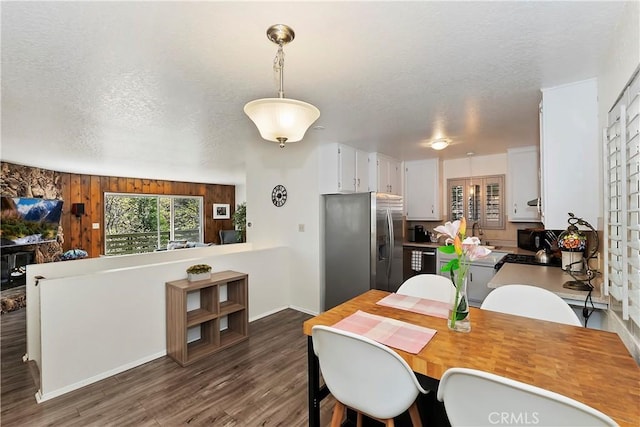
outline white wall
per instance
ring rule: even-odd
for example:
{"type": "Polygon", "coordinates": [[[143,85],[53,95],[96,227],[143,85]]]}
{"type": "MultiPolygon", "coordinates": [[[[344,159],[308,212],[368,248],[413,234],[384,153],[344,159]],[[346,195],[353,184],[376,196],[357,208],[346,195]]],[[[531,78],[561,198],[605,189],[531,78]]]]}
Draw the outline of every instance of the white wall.
{"type": "Polygon", "coordinates": [[[206,263],[213,266],[214,271],[233,270],[249,274],[249,319],[253,320],[286,308],[290,274],[289,269],[291,255],[289,249],[280,247],[255,251],[251,250],[217,255],[209,254],[201,258],[177,260],[95,272],[68,277],[41,279],[38,289],[40,293],[41,353],[39,358],[40,376],[40,391],[38,397],[41,401],[49,399],[131,368],[166,354],[166,321],[165,282],[184,278],[186,268],[193,263],[206,263]]]}
{"type": "Polygon", "coordinates": [[[165,354],[164,282],[184,277],[185,266],[199,262],[209,262],[215,270],[232,269],[249,273],[249,310],[250,320],[290,307],[313,314],[320,313],[321,254],[320,239],[320,198],[318,188],[319,157],[317,147],[308,143],[292,144],[281,150],[275,143],[255,142],[247,153],[247,177],[246,182],[247,222],[253,224],[247,228],[248,243],[119,257],[112,257],[30,266],[27,273],[29,306],[27,316],[29,358],[36,361],[41,368],[41,400],[46,400],[165,354]],[[271,201],[272,188],[279,183],[287,187],[288,199],[283,207],[275,207],[271,201]],[[47,278],[36,288],[34,278],[37,274],[47,278]],[[126,335],[114,334],[113,330],[126,330],[126,335]],[[61,306],[74,308],[60,311],[61,306]],[[87,337],[78,341],[77,336],[87,337]]]}
{"type": "Polygon", "coordinates": [[[41,341],[40,327],[41,323],[40,314],[40,288],[36,287],[36,281],[35,277],[39,276],[47,279],[62,278],[89,274],[107,270],[131,268],[136,266],[157,264],[182,260],[189,260],[193,261],[203,258],[218,255],[250,250],[251,244],[236,244],[232,245],[222,245],[199,248],[192,248],[173,251],[165,251],[134,255],[95,258],[62,262],[28,265],[26,275],[26,291],[28,303],[26,308],[27,324],[27,354],[29,359],[35,361],[40,367],[41,341]]]}
{"type": "Polygon", "coordinates": [[[246,183],[238,183],[236,184],[235,185],[235,200],[236,206],[244,202],[246,202],[246,183]]]}
{"type": "Polygon", "coordinates": [[[253,224],[247,228],[247,239],[256,249],[274,245],[290,247],[291,253],[291,287],[289,291],[289,301],[291,306],[299,310],[314,314],[320,312],[320,273],[321,267],[320,228],[319,164],[319,150],[315,143],[304,140],[281,148],[275,143],[259,141],[249,144],[247,155],[247,221],[253,224]],[[286,187],[288,196],[286,203],[281,207],[277,207],[272,204],[271,195],[273,189],[278,183],[286,187]],[[304,231],[299,231],[299,225],[304,226],[304,231]]]}
{"type": "MultiPolygon", "coordinates": [[[[616,26],[616,32],[609,50],[609,56],[602,59],[601,68],[598,78],[599,118],[600,130],[607,125],[607,113],[611,108],[636,68],[640,63],[640,2],[635,1],[627,4],[624,14],[619,22],[611,24],[616,26]]],[[[608,310],[608,327],[619,334],[625,344],[638,363],[640,363],[640,329],[630,321],[623,321],[618,313],[612,310],[608,310]]],[[[601,211],[599,216],[603,216],[604,209],[603,196],[603,188],[599,189],[601,211]]],[[[600,161],[600,175],[602,183],[602,161],[600,161]]]]}

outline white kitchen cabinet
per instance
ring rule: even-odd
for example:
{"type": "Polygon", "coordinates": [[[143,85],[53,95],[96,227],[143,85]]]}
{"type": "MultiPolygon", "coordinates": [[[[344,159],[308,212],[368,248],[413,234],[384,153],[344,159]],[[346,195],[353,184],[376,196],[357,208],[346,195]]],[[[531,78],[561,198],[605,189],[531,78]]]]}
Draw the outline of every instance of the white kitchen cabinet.
{"type": "Polygon", "coordinates": [[[469,274],[467,288],[469,301],[469,305],[479,307],[492,289],[488,288],[488,283],[495,274],[495,270],[493,266],[472,265],[469,270],[469,274]]]}
{"type": "Polygon", "coordinates": [[[507,208],[508,220],[512,222],[540,222],[540,215],[538,206],[528,206],[526,202],[539,199],[539,156],[537,146],[526,147],[511,149],[507,150],[508,171],[507,176],[507,208]]]}
{"type": "MultiPolygon", "coordinates": [[[[467,294],[469,305],[475,307],[479,307],[491,290],[487,285],[495,273],[494,267],[485,265],[472,265],[469,269],[467,277],[467,294]]],[[[450,273],[441,271],[442,267],[448,263],[448,259],[441,259],[438,263],[438,274],[450,278],[450,273]]]]}
{"type": "Polygon", "coordinates": [[[355,152],[355,164],[356,192],[370,192],[369,177],[369,153],[362,150],[356,149],[355,152]]]}
{"type": "Polygon", "coordinates": [[[371,153],[369,156],[369,168],[370,172],[369,179],[369,183],[371,191],[400,195],[402,194],[401,181],[401,162],[388,156],[378,153],[371,153]]]}
{"type": "MultiPolygon", "coordinates": [[[[467,279],[467,289],[469,305],[476,307],[480,307],[485,298],[493,290],[487,286],[495,274],[494,265],[507,254],[506,252],[492,251],[487,257],[474,261],[469,269],[467,279]]],[[[446,265],[455,255],[451,254],[445,254],[439,251],[437,252],[438,260],[438,273],[450,279],[450,273],[441,271],[442,266],[446,265]]]]}
{"type": "Polygon", "coordinates": [[[547,229],[563,229],[567,227],[568,211],[583,218],[596,228],[598,223],[599,203],[599,147],[597,85],[596,78],[542,90],[542,101],[540,115],[541,128],[540,134],[541,203],[542,215],[541,220],[547,229]]]}
{"type": "Polygon", "coordinates": [[[320,181],[320,190],[321,194],[338,193],[368,192],[369,172],[369,166],[368,153],[343,144],[334,143],[321,146],[320,181]]]}
{"type": "Polygon", "coordinates": [[[439,159],[426,159],[428,160],[409,161],[405,162],[405,183],[404,188],[405,214],[407,220],[441,220],[441,211],[440,207],[441,195],[440,190],[439,159]]]}

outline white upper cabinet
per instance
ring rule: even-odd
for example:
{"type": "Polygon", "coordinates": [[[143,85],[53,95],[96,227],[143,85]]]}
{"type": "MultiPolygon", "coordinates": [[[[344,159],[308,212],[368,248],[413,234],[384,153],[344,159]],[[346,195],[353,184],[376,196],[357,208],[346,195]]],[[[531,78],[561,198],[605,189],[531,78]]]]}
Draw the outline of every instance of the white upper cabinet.
{"type": "Polygon", "coordinates": [[[595,79],[591,79],[557,87],[542,90],[540,144],[541,196],[542,221],[547,229],[563,229],[567,227],[568,213],[572,212],[597,228],[599,208],[599,145],[597,83],[595,79]]]}
{"type": "Polygon", "coordinates": [[[370,168],[369,183],[371,191],[400,195],[402,194],[401,183],[401,162],[388,156],[377,153],[371,153],[369,156],[369,164],[370,168]]]}
{"type": "Polygon", "coordinates": [[[369,153],[362,150],[356,149],[355,152],[355,174],[356,192],[370,192],[369,179],[369,153]]]}
{"type": "Polygon", "coordinates": [[[507,178],[507,208],[508,220],[512,222],[540,222],[540,214],[538,206],[528,206],[526,202],[534,200],[539,201],[539,156],[537,147],[532,146],[520,148],[510,149],[507,152],[508,169],[507,178]]]}
{"type": "Polygon", "coordinates": [[[438,159],[426,159],[428,160],[408,161],[405,162],[405,181],[404,190],[405,214],[407,220],[441,220],[440,200],[441,200],[440,186],[439,163],[438,159]]]}
{"type": "Polygon", "coordinates": [[[320,159],[320,191],[322,194],[339,193],[368,192],[369,164],[368,153],[343,144],[333,143],[320,147],[321,152],[320,159]]]}

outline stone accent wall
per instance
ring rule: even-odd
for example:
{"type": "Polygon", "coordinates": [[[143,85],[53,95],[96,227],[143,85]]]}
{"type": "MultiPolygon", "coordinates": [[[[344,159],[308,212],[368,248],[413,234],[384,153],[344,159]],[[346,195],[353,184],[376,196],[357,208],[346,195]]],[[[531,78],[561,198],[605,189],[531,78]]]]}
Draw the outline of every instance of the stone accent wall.
{"type": "MultiPolygon", "coordinates": [[[[25,197],[29,198],[38,197],[49,199],[62,199],[61,174],[54,171],[27,166],[17,165],[9,163],[0,162],[1,179],[0,182],[0,193],[2,196],[15,197],[25,197]]],[[[21,246],[20,249],[26,251],[34,251],[34,259],[35,263],[41,263],[58,261],[63,252],[62,246],[64,241],[63,230],[61,225],[58,231],[57,242],[44,243],[36,245],[21,246]]]]}

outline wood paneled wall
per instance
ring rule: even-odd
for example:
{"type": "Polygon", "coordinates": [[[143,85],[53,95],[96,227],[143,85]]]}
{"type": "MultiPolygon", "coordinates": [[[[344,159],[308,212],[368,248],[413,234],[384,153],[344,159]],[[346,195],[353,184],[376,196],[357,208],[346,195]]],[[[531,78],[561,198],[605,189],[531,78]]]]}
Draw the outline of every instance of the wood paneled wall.
{"type": "MultiPolygon", "coordinates": [[[[57,186],[64,201],[61,224],[63,228],[64,238],[63,250],[78,248],[84,249],[92,257],[96,257],[104,253],[104,192],[170,195],[202,196],[204,213],[204,242],[220,243],[218,230],[234,228],[231,219],[226,220],[213,219],[213,203],[229,203],[231,215],[235,210],[235,185],[225,185],[181,182],[147,179],[100,176],[55,172],[59,179],[57,186]],[[84,203],[85,212],[78,218],[70,212],[73,203],[84,203]],[[95,223],[99,224],[98,230],[91,227],[95,223]]],[[[3,182],[5,179],[4,173],[10,173],[13,165],[4,163],[9,168],[3,168],[3,182]]],[[[26,197],[25,193],[17,196],[26,197]]],[[[18,168],[26,167],[14,165],[18,168]]]]}
{"type": "Polygon", "coordinates": [[[104,252],[104,192],[147,194],[199,196],[203,196],[204,222],[204,242],[220,243],[218,230],[234,228],[231,220],[213,220],[213,203],[229,203],[232,214],[235,208],[235,186],[229,185],[205,184],[145,179],[65,174],[62,180],[62,194],[65,201],[62,223],[65,233],[64,250],[72,248],[83,248],[93,257],[98,256],[104,252]],[[85,207],[84,215],[77,217],[71,213],[71,207],[73,203],[84,203],[85,207]],[[100,229],[93,229],[93,223],[99,224],[100,229]]]}

